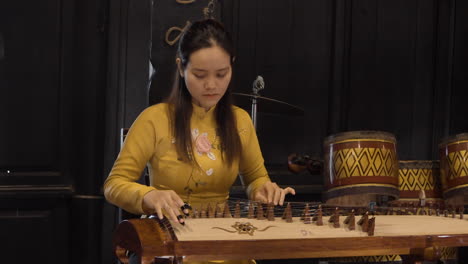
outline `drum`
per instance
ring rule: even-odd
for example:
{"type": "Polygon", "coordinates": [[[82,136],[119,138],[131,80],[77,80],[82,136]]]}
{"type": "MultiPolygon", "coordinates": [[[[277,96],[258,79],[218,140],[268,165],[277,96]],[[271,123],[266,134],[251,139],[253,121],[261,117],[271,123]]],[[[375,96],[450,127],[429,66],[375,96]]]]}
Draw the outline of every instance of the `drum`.
{"type": "Polygon", "coordinates": [[[410,203],[412,204],[419,203],[420,195],[424,190],[425,201],[427,205],[433,205],[440,207],[444,205],[444,202],[442,197],[439,168],[439,161],[425,160],[410,160],[406,161],[399,161],[399,198],[398,203],[410,203]]]}
{"type": "Polygon", "coordinates": [[[326,189],[325,198],[329,204],[346,204],[355,206],[364,205],[368,205],[368,201],[375,201],[375,195],[384,195],[394,197],[399,197],[398,180],[398,166],[395,136],[388,132],[374,131],[352,131],[335,134],[328,137],[324,140],[324,165],[325,187],[326,189]]]}
{"type": "MultiPolygon", "coordinates": [[[[324,163],[325,185],[326,190],[325,197],[328,204],[332,204],[338,206],[368,206],[370,202],[374,202],[378,200],[378,195],[385,195],[397,197],[399,193],[398,186],[398,165],[396,151],[396,142],[395,137],[391,134],[386,132],[372,131],[352,131],[331,135],[324,140],[324,150],[325,156],[324,163]]],[[[340,263],[391,263],[393,264],[402,262],[400,255],[377,255],[375,256],[365,256],[346,258],[332,258],[327,260],[329,264],[340,263]]]]}
{"type": "Polygon", "coordinates": [[[439,145],[440,163],[440,170],[443,195],[446,201],[447,205],[452,206],[468,205],[468,133],[463,133],[443,139],[439,145]]]}
{"type": "MultiPolygon", "coordinates": [[[[399,161],[399,186],[400,194],[399,199],[392,202],[392,206],[403,206],[420,205],[420,195],[422,191],[424,191],[425,201],[425,206],[418,209],[418,215],[422,213],[419,210],[424,210],[428,213],[429,208],[438,208],[442,209],[446,206],[442,197],[440,174],[440,170],[439,161],[425,160],[409,160],[407,161],[399,161]]],[[[438,255],[437,258],[447,263],[457,260],[457,248],[445,247],[440,247],[437,254],[436,253],[434,248],[428,248],[426,254],[433,255],[438,255]]]]}

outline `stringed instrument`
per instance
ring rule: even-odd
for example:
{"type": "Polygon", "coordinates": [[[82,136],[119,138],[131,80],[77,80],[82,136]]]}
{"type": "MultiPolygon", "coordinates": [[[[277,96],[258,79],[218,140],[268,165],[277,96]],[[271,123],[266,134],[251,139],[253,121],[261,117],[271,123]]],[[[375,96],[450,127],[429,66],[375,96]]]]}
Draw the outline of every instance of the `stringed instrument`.
{"type": "Polygon", "coordinates": [[[453,247],[468,246],[468,221],[463,209],[453,210],[401,208],[363,208],[348,208],[327,206],[316,203],[291,202],[284,206],[263,205],[244,200],[234,200],[222,204],[201,206],[192,210],[185,220],[185,224],[174,223],[165,218],[161,220],[153,215],[146,218],[121,221],[116,230],[112,243],[116,254],[122,263],[128,263],[128,252],[134,252],[143,263],[179,263],[186,261],[241,259],[279,259],[359,256],[397,254],[407,255],[424,252],[425,248],[453,247]]]}

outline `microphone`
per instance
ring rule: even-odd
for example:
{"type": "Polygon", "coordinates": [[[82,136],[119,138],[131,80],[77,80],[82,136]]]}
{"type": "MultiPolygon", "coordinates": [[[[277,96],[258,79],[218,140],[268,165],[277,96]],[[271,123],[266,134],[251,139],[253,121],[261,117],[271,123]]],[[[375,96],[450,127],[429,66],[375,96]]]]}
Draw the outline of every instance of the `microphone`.
{"type": "Polygon", "coordinates": [[[264,89],[265,85],[262,75],[261,77],[260,75],[254,80],[253,85],[253,92],[256,96],[260,90],[264,89]]]}

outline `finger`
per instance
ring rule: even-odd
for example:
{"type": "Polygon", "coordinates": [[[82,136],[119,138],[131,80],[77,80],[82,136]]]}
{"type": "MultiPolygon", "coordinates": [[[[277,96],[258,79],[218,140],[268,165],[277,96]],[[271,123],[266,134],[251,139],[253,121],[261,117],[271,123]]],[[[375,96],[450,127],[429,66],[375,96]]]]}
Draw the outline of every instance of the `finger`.
{"type": "Polygon", "coordinates": [[[176,216],[177,217],[177,221],[182,224],[184,223],[184,220],[182,215],[181,210],[178,203],[173,201],[172,206],[171,208],[173,212],[176,216]]]}
{"type": "Polygon", "coordinates": [[[177,215],[179,212],[183,206],[183,205],[182,203],[182,207],[179,202],[174,200],[170,200],[169,202],[168,200],[168,203],[173,211],[176,212],[177,215]]]}
{"type": "Polygon", "coordinates": [[[276,187],[277,187],[276,183],[271,183],[266,186],[268,198],[268,203],[273,203],[274,196],[276,187]]]}
{"type": "Polygon", "coordinates": [[[276,190],[275,188],[274,197],[274,205],[278,205],[278,204],[280,201],[281,196],[283,192],[283,189],[279,188],[277,188],[276,190]]]}
{"type": "Polygon", "coordinates": [[[162,208],[159,206],[155,206],[156,212],[158,216],[158,217],[161,221],[163,218],[162,208]]]}
{"type": "Polygon", "coordinates": [[[182,207],[184,204],[183,200],[174,192],[173,194],[172,192],[172,199],[176,204],[178,207],[182,207]]]}
{"type": "Polygon", "coordinates": [[[185,225],[185,221],[183,216],[182,215],[178,215],[177,217],[178,221],[180,224],[185,225]]]}
{"type": "Polygon", "coordinates": [[[165,208],[167,213],[169,214],[169,219],[170,217],[171,221],[175,222],[179,222],[179,219],[177,217],[178,214],[175,213],[173,209],[169,206],[166,206],[165,208]]]}
{"type": "Polygon", "coordinates": [[[185,203],[184,204],[180,209],[187,217],[189,214],[192,209],[193,208],[189,205],[191,204],[185,203]]]}
{"type": "Polygon", "coordinates": [[[281,191],[281,193],[279,201],[279,205],[281,205],[281,207],[284,203],[285,197],[287,193],[286,189],[285,189],[281,191]]]}
{"type": "Polygon", "coordinates": [[[174,208],[180,208],[180,209],[185,215],[189,214],[189,211],[182,199],[173,191],[171,193],[170,191],[170,196],[172,201],[171,201],[174,208]]]}
{"type": "Polygon", "coordinates": [[[183,201],[175,191],[172,191],[168,194],[170,194],[170,197],[172,201],[176,203],[177,207],[181,207],[185,204],[184,203],[183,201]]]}
{"type": "Polygon", "coordinates": [[[254,197],[254,201],[255,201],[263,203],[267,203],[268,201],[266,197],[259,191],[257,191],[254,197]]]}
{"type": "Polygon", "coordinates": [[[289,187],[288,187],[284,189],[283,188],[281,195],[280,201],[280,205],[283,205],[284,203],[285,198],[286,194],[290,193],[291,194],[295,195],[295,190],[293,188],[289,187]]]}
{"type": "Polygon", "coordinates": [[[296,193],[295,194],[295,189],[291,188],[292,187],[288,187],[283,190],[285,190],[285,194],[289,194],[288,193],[295,195],[296,193]]]}

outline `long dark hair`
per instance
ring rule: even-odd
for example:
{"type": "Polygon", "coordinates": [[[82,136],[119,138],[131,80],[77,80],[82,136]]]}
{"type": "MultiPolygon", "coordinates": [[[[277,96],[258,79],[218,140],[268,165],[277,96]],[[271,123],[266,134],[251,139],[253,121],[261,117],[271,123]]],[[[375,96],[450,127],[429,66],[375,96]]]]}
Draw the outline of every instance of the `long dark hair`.
{"type": "MultiPolygon", "coordinates": [[[[179,77],[178,71],[176,69],[175,80],[171,93],[167,101],[169,104],[172,132],[175,138],[175,142],[177,153],[180,159],[187,162],[194,162],[192,140],[190,122],[193,110],[192,103],[192,98],[187,88],[183,78],[179,77]]],[[[184,32],[179,41],[177,52],[177,56],[180,60],[181,65],[184,70],[187,65],[191,54],[199,49],[218,46],[229,54],[231,65],[234,59],[234,51],[230,36],[224,28],[222,24],[212,19],[203,20],[195,22],[184,32]]],[[[231,85],[230,83],[225,93],[218,103],[215,110],[215,115],[217,127],[217,134],[220,139],[222,158],[226,160],[229,167],[240,156],[241,146],[237,128],[236,120],[233,112],[231,94],[231,85]]]]}

